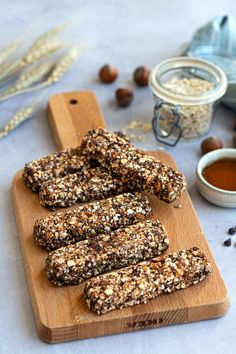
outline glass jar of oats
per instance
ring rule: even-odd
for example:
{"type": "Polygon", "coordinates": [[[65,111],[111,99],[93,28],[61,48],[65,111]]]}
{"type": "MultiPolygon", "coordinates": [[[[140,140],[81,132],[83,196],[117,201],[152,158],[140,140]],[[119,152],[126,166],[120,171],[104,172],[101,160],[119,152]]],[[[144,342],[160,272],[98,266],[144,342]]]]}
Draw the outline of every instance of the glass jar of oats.
{"type": "Polygon", "coordinates": [[[210,129],[216,104],[225,93],[227,89],[227,80],[226,76],[222,70],[213,64],[204,60],[186,57],[177,57],[163,61],[152,70],[149,77],[149,85],[153,93],[155,101],[154,114],[152,125],[154,134],[157,140],[171,146],[175,146],[180,138],[189,139],[199,137],[207,133],[210,129]]]}

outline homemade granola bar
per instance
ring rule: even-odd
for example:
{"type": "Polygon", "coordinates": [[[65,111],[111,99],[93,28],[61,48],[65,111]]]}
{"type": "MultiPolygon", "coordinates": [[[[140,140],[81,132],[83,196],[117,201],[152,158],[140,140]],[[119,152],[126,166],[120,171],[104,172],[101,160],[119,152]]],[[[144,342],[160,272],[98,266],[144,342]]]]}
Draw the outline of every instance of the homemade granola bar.
{"type": "Polygon", "coordinates": [[[55,284],[59,286],[66,284],[78,284],[89,278],[105,272],[132,264],[136,264],[141,261],[152,258],[161,254],[168,248],[169,242],[165,229],[159,221],[155,220],[149,220],[125,228],[114,231],[106,235],[100,235],[77,243],[72,245],[61,248],[50,253],[46,261],[46,273],[49,279],[55,284]]]}
{"type": "Polygon", "coordinates": [[[170,203],[180,196],[186,185],[184,176],[176,170],[162,163],[151,156],[145,154],[145,152],[134,147],[131,143],[120,136],[109,132],[102,128],[91,130],[84,138],[81,145],[82,153],[89,158],[95,158],[101,165],[110,170],[111,173],[116,177],[121,179],[124,184],[128,187],[130,183],[135,186],[139,190],[141,189],[152,193],[165,202],[170,203]]]}
{"type": "Polygon", "coordinates": [[[54,178],[47,182],[43,183],[39,192],[39,199],[41,204],[51,209],[55,209],[61,207],[67,207],[79,202],[85,202],[102,199],[125,192],[132,192],[135,188],[128,187],[118,178],[112,176],[107,170],[102,167],[95,167],[97,168],[84,169],[78,173],[70,174],[61,178],[54,178]]]}
{"type": "MultiPolygon", "coordinates": [[[[87,157],[81,156],[81,149],[79,145],[78,147],[74,148],[70,148],[64,151],[60,152],[56,152],[51,155],[45,156],[39,159],[30,162],[25,165],[22,177],[27,186],[35,192],[39,191],[43,182],[50,180],[53,178],[62,177],[68,174],[74,173],[79,171],[83,171],[81,173],[88,168],[97,166],[96,160],[91,160],[87,157]]],[[[124,137],[121,132],[115,132],[116,136],[121,136],[126,141],[124,137]]]]}
{"type": "Polygon", "coordinates": [[[22,177],[27,186],[35,192],[39,190],[43,182],[47,181],[55,177],[61,177],[67,174],[76,172],[81,170],[86,167],[90,167],[90,162],[85,157],[81,156],[80,147],[76,148],[70,148],[65,151],[61,152],[57,152],[51,155],[46,156],[40,159],[30,162],[25,165],[22,177]]]}
{"type": "Polygon", "coordinates": [[[60,212],[48,217],[36,221],[34,228],[34,234],[37,244],[49,250],[53,250],[79,241],[93,237],[99,234],[106,234],[112,231],[125,226],[137,223],[145,219],[151,212],[151,208],[147,197],[137,193],[136,194],[126,193],[115,197],[96,202],[81,205],[66,212],[60,212]]]}
{"type": "Polygon", "coordinates": [[[87,282],[84,291],[84,295],[89,308],[98,314],[103,314],[113,310],[148,302],[149,300],[153,299],[162,294],[166,293],[170,293],[176,290],[183,289],[196,284],[203,280],[208,274],[212,272],[211,266],[203,253],[196,246],[188,250],[183,250],[178,253],[174,253],[169,255],[143,262],[134,266],[130,266],[126,268],[93,278],[87,282]]]}

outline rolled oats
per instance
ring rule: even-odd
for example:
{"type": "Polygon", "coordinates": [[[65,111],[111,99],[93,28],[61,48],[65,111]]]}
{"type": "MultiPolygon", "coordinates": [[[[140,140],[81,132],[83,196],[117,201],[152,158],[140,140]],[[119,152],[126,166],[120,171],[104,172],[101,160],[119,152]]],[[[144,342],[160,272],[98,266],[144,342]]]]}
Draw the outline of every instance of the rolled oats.
{"type": "Polygon", "coordinates": [[[177,199],[185,188],[186,184],[184,176],[181,173],[157,160],[153,157],[148,155],[143,151],[136,148],[128,141],[119,136],[109,132],[104,129],[93,129],[84,138],[81,145],[83,155],[89,159],[94,158],[105,168],[107,168],[113,176],[120,179],[127,188],[133,188],[150,192],[165,202],[170,203],[177,199]]]}
{"type": "Polygon", "coordinates": [[[106,234],[117,229],[128,225],[137,223],[145,219],[151,212],[151,208],[147,197],[137,193],[135,194],[128,193],[100,201],[81,205],[66,212],[60,212],[48,217],[36,221],[34,228],[34,234],[37,244],[49,250],[53,250],[86,239],[91,238],[99,234],[106,233],[106,234]]]}
{"type": "MultiPolygon", "coordinates": [[[[161,254],[169,247],[169,241],[165,229],[159,221],[155,220],[148,220],[125,228],[110,232],[111,233],[101,235],[61,248],[50,253],[46,261],[46,273],[48,278],[55,284],[59,286],[66,284],[78,284],[89,278],[118,268],[125,267],[132,264],[136,264],[141,261],[152,258],[161,254]]],[[[111,296],[114,290],[112,284],[110,287],[106,287],[106,291],[102,291],[103,296],[111,296]]]]}
{"type": "Polygon", "coordinates": [[[196,246],[189,250],[185,250],[138,264],[90,279],[86,284],[84,291],[84,295],[89,309],[98,314],[103,314],[113,310],[148,302],[150,300],[155,298],[160,295],[189,287],[198,283],[204,279],[208,274],[212,272],[211,266],[204,254],[196,246]]]}
{"type": "Polygon", "coordinates": [[[51,155],[46,156],[40,159],[27,163],[24,168],[23,175],[23,179],[27,186],[35,192],[39,191],[40,188],[43,182],[47,181],[55,177],[60,177],[64,176],[69,173],[73,173],[81,170],[87,163],[81,155],[80,152],[80,147],[76,148],[70,148],[65,151],[61,152],[57,152],[51,155]]]}
{"type": "MultiPolygon", "coordinates": [[[[213,104],[202,104],[197,105],[180,105],[179,110],[180,119],[179,122],[183,132],[182,137],[187,139],[201,136],[205,134],[209,131],[212,120],[213,110],[213,104]]],[[[201,95],[210,90],[214,87],[213,83],[208,81],[196,78],[185,78],[181,79],[174,77],[172,79],[164,84],[165,88],[174,93],[179,95],[188,96],[188,95],[195,96],[201,95]]],[[[159,110],[164,119],[159,120],[160,128],[169,133],[170,128],[174,122],[175,118],[170,108],[166,106],[164,106],[159,110]]]]}
{"type": "Polygon", "coordinates": [[[53,210],[60,207],[67,207],[79,202],[88,202],[94,200],[103,199],[108,197],[114,195],[135,190],[135,187],[125,185],[120,179],[113,176],[105,169],[102,167],[98,167],[94,168],[85,168],[77,173],[71,174],[64,177],[54,178],[42,184],[39,194],[39,199],[41,204],[53,210]]]}

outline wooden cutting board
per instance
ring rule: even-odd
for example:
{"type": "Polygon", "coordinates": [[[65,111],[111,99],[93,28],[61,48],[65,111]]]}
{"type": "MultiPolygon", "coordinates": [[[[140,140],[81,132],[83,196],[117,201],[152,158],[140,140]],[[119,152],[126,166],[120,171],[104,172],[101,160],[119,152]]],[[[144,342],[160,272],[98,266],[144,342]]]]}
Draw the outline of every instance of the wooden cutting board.
{"type": "MultiPolygon", "coordinates": [[[[83,298],[83,285],[63,287],[59,288],[51,284],[45,276],[44,268],[47,252],[35,245],[32,235],[33,226],[36,220],[53,213],[40,205],[37,194],[32,193],[24,184],[21,177],[22,171],[19,171],[14,178],[12,186],[12,193],[23,258],[36,325],[40,336],[46,342],[53,343],[150,328],[215,318],[224,315],[230,306],[225,285],[219,272],[188,194],[186,191],[180,200],[181,208],[158,201],[155,197],[150,196],[150,200],[153,210],[152,218],[157,218],[162,221],[166,228],[170,239],[170,252],[198,245],[205,253],[213,266],[213,274],[201,283],[193,287],[160,297],[145,304],[111,312],[101,316],[96,315],[89,311],[83,298]]],[[[94,94],[90,92],[71,92],[50,97],[48,109],[49,117],[57,144],[59,150],[78,145],[86,131],[96,127],[104,127],[105,123],[94,94]]],[[[173,160],[167,153],[157,151],[150,154],[172,166],[176,166],[173,160]]]]}

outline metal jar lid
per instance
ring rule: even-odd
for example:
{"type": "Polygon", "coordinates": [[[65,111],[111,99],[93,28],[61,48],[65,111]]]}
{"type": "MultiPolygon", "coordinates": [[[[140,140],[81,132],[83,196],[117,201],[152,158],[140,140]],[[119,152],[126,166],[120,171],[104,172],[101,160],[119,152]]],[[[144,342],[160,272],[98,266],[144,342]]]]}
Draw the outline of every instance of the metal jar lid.
{"type": "Polygon", "coordinates": [[[207,104],[215,102],[225,94],[228,85],[226,76],[224,72],[220,68],[213,64],[205,60],[195,58],[183,57],[176,57],[174,58],[168,59],[162,62],[152,69],[149,78],[149,85],[153,94],[162,100],[176,105],[190,105],[207,104]],[[174,93],[165,88],[160,81],[161,76],[168,72],[181,69],[186,70],[192,70],[192,75],[195,76],[194,72],[204,72],[210,75],[214,81],[214,88],[198,96],[193,96],[189,95],[187,96],[174,93]]]}

